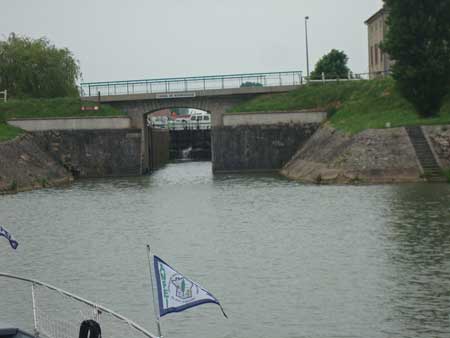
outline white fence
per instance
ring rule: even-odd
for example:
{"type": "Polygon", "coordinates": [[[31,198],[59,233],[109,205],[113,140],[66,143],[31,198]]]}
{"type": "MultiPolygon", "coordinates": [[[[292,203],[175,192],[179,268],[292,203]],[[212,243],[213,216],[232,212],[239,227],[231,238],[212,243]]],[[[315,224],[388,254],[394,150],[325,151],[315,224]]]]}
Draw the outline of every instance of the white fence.
{"type": "Polygon", "coordinates": [[[305,78],[304,83],[324,83],[337,82],[356,81],[367,80],[389,76],[392,73],[388,72],[363,73],[357,73],[349,72],[346,77],[337,78],[335,74],[328,74],[322,73],[320,79],[305,78]]]}

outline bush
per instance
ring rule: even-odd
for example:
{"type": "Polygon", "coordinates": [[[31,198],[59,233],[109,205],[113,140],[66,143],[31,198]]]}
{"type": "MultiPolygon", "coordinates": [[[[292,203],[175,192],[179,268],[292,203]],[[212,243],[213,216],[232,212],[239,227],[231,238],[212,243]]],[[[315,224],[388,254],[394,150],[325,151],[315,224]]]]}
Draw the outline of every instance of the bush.
{"type": "Polygon", "coordinates": [[[326,79],[347,78],[350,71],[347,65],[348,61],[348,58],[345,52],[334,49],[325,55],[319,60],[311,74],[311,79],[322,79],[322,73],[324,73],[326,79]]]}

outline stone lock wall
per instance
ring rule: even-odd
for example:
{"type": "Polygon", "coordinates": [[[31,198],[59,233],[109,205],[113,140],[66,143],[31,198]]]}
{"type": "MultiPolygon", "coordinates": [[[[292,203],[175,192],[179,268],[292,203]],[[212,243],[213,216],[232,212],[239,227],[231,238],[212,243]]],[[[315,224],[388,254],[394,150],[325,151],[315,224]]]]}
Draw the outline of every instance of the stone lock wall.
{"type": "Polygon", "coordinates": [[[281,169],[286,162],[289,161],[301,145],[304,144],[319,127],[319,123],[312,123],[310,124],[288,124],[266,125],[245,125],[230,127],[217,127],[212,129],[212,150],[213,172],[219,172],[260,171],[275,171],[281,169]]]}
{"type": "Polygon", "coordinates": [[[133,176],[141,174],[141,131],[137,129],[119,129],[115,130],[64,130],[42,131],[32,133],[37,136],[41,147],[44,150],[71,172],[74,177],[99,177],[122,176],[133,176]]]}
{"type": "Polygon", "coordinates": [[[149,163],[149,170],[155,170],[161,167],[166,164],[169,160],[170,135],[168,129],[162,129],[148,128],[148,141],[149,163]]]}

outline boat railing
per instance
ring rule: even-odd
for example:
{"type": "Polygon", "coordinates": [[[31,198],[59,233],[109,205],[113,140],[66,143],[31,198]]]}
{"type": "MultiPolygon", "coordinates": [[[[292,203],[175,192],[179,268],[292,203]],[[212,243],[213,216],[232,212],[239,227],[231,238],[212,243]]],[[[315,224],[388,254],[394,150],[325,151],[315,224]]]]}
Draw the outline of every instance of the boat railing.
{"type": "MultiPolygon", "coordinates": [[[[61,338],[79,338],[79,328],[83,320],[94,320],[99,323],[101,328],[103,337],[115,337],[158,338],[143,327],[122,315],[101,305],[46,283],[37,280],[0,272],[0,278],[6,278],[21,281],[26,283],[30,286],[33,321],[34,337],[61,338]]],[[[1,308],[7,308],[2,305],[1,308]]]]}

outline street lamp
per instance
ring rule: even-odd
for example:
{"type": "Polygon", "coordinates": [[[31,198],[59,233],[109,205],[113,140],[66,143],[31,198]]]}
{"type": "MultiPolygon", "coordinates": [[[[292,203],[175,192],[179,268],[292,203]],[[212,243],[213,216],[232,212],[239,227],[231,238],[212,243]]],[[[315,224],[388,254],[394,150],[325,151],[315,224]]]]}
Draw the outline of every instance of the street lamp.
{"type": "Polygon", "coordinates": [[[308,41],[308,25],[307,25],[309,18],[309,16],[306,16],[305,19],[305,25],[306,47],[306,51],[307,69],[307,81],[309,82],[310,75],[309,62],[309,58],[308,41]]]}

